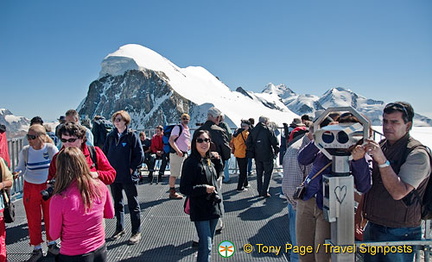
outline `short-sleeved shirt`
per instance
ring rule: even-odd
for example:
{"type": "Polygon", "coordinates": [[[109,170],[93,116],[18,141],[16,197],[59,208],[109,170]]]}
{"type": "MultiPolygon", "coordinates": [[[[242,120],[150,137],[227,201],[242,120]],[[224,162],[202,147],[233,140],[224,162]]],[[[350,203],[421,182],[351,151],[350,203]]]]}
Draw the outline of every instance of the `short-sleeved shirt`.
{"type": "Polygon", "coordinates": [[[427,176],[430,173],[431,169],[429,156],[425,150],[420,148],[416,148],[409,154],[404,164],[402,165],[398,174],[402,181],[416,188],[420,185],[420,184],[427,176]]]}
{"type": "Polygon", "coordinates": [[[190,141],[191,137],[189,127],[185,126],[183,126],[181,134],[179,134],[180,130],[180,127],[177,125],[172,129],[171,136],[178,136],[177,140],[175,142],[180,151],[184,152],[188,152],[189,151],[191,142],[190,141]]]}

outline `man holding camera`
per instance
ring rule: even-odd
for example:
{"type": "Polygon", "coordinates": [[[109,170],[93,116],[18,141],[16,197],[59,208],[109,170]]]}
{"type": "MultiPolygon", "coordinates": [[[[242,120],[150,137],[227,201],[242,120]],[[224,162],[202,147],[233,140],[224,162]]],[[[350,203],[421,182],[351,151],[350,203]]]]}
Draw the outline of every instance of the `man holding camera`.
{"type": "MultiPolygon", "coordinates": [[[[369,221],[364,233],[364,241],[398,241],[421,240],[421,205],[418,198],[423,197],[430,172],[430,159],[426,147],[410,136],[409,132],[413,124],[414,111],[411,105],[405,102],[395,102],[386,105],[383,112],[383,132],[385,139],[378,143],[370,140],[364,147],[373,159],[373,184],[370,190],[365,194],[363,210],[365,218],[369,221]]],[[[374,255],[366,254],[365,261],[413,261],[414,251],[407,253],[390,253],[386,254],[378,253],[374,255]]]]}

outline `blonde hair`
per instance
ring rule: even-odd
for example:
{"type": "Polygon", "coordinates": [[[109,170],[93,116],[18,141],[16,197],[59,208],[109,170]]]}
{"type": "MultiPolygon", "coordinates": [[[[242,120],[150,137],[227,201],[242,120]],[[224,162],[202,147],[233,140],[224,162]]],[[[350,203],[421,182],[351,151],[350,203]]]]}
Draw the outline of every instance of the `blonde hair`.
{"type": "Polygon", "coordinates": [[[100,198],[102,194],[97,186],[96,180],[92,176],[84,155],[80,149],[76,147],[68,147],[61,150],[57,156],[56,165],[56,179],[54,189],[54,194],[60,194],[70,187],[72,183],[76,182],[76,185],[80,193],[86,211],[91,208],[93,201],[100,198]]]}
{"type": "Polygon", "coordinates": [[[36,133],[37,135],[37,140],[38,138],[41,142],[42,143],[49,143],[54,144],[53,140],[46,134],[46,130],[45,127],[39,124],[34,124],[32,125],[31,125],[28,131],[32,131],[36,133]]]}

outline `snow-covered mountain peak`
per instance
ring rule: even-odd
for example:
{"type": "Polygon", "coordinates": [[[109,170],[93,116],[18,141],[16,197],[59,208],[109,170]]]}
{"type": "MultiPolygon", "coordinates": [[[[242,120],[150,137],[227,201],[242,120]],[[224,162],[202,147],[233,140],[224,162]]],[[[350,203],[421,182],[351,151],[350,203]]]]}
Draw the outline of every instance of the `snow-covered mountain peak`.
{"type": "Polygon", "coordinates": [[[146,47],[140,45],[134,44],[129,44],[122,46],[116,51],[110,54],[108,54],[102,62],[102,67],[100,73],[100,77],[103,77],[107,75],[115,76],[116,75],[121,75],[125,72],[129,70],[138,70],[147,69],[155,71],[169,72],[174,71],[179,71],[180,69],[170,61],[156,52],[146,47]]]}
{"type": "Polygon", "coordinates": [[[262,93],[275,94],[281,98],[284,99],[297,95],[294,92],[284,84],[275,85],[272,83],[270,83],[266,85],[266,86],[262,92],[262,93]]]}

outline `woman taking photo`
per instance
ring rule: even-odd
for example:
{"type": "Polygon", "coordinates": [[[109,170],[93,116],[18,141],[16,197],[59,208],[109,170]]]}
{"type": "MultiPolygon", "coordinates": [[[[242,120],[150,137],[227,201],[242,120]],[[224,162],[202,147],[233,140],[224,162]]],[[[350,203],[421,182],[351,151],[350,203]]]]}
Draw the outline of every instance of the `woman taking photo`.
{"type": "Polygon", "coordinates": [[[55,241],[56,238],[51,237],[49,233],[49,200],[44,200],[40,192],[47,189],[48,168],[53,157],[58,151],[57,147],[53,144],[52,139],[47,136],[45,128],[39,124],[33,124],[30,127],[26,136],[29,144],[23,148],[19,154],[19,161],[18,165],[15,169],[14,176],[22,172],[24,180],[23,193],[23,201],[27,219],[30,241],[30,245],[34,246],[33,252],[28,261],[36,261],[43,257],[42,247],[41,245],[43,242],[41,228],[41,217],[44,220],[47,240],[48,252],[53,255],[58,255],[59,249],[55,241]]]}
{"type": "Polygon", "coordinates": [[[106,185],[100,180],[93,177],[87,163],[85,157],[80,149],[76,147],[67,147],[59,152],[56,163],[57,167],[56,180],[54,188],[54,194],[51,200],[50,209],[51,214],[50,219],[50,235],[56,238],[61,238],[61,244],[60,253],[56,261],[83,261],[87,262],[94,261],[106,261],[107,253],[105,242],[104,218],[113,218],[114,214],[114,210],[110,194],[106,185]]]}
{"type": "Polygon", "coordinates": [[[222,209],[221,198],[218,192],[217,180],[219,172],[222,168],[222,163],[218,160],[219,156],[215,153],[210,154],[210,146],[211,140],[208,131],[204,130],[198,130],[193,134],[191,149],[191,154],[184,162],[182,170],[182,175],[180,183],[180,189],[181,193],[187,196],[190,203],[190,218],[195,224],[199,239],[198,255],[197,260],[198,262],[211,260],[211,253],[213,238],[218,220],[222,214],[222,209]]]}

